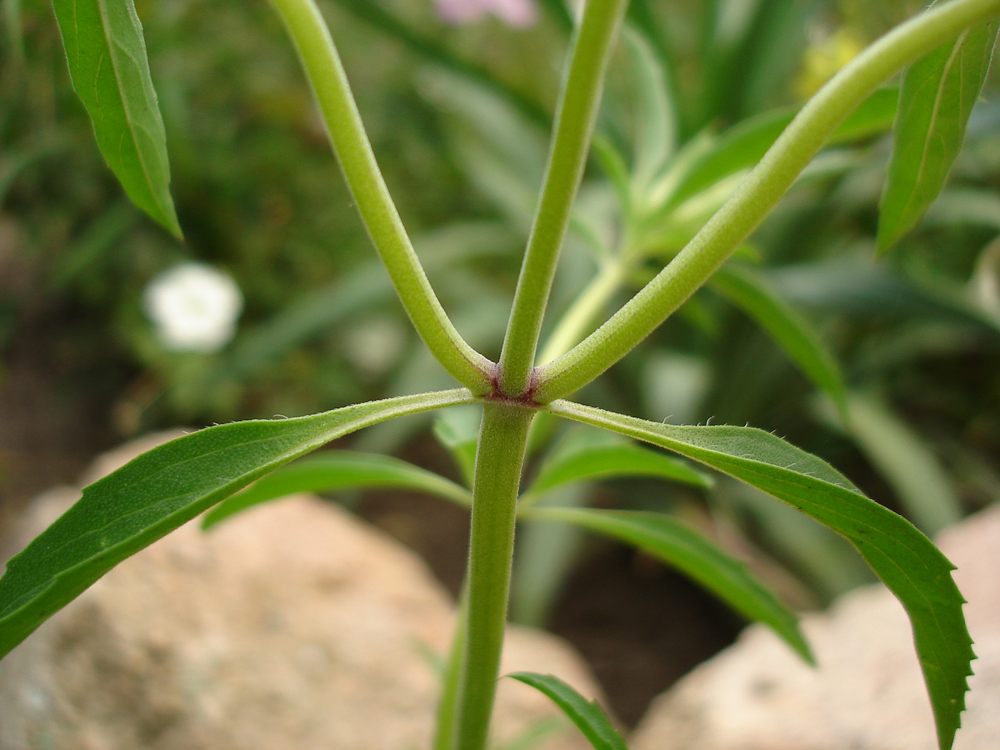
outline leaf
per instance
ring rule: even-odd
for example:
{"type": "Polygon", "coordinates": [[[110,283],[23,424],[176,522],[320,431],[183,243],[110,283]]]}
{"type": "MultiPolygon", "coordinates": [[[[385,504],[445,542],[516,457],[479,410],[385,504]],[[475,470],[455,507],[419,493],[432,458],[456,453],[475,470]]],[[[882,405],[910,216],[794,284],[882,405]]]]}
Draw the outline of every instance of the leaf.
{"type": "Polygon", "coordinates": [[[628,215],[632,203],[629,170],[628,166],[624,158],[610,139],[596,132],[591,142],[593,155],[614,188],[623,215],[628,215]]]}
{"type": "MultiPolygon", "coordinates": [[[[350,320],[388,300],[395,300],[395,292],[380,260],[361,264],[328,285],[298,296],[272,318],[257,326],[242,330],[230,353],[208,374],[206,388],[230,378],[245,378],[255,375],[304,342],[329,330],[341,321],[350,320]]],[[[458,222],[414,238],[413,244],[428,274],[442,267],[454,268],[465,262],[485,256],[507,255],[514,240],[510,230],[504,223],[496,221],[458,222]]]]}
{"type": "MultiPolygon", "coordinates": [[[[509,609],[511,621],[521,625],[543,628],[549,623],[551,612],[577,562],[585,537],[584,529],[566,524],[528,523],[518,528],[511,586],[509,609]]],[[[555,489],[541,496],[533,507],[573,508],[586,506],[590,499],[592,487],[584,484],[568,484],[555,489]]],[[[518,508],[518,518],[530,518],[530,511],[521,497],[518,508]]]]}
{"type": "Polygon", "coordinates": [[[815,385],[827,394],[835,404],[842,418],[846,420],[846,392],[842,374],[836,360],[808,321],[800,315],[771,289],[765,280],[747,268],[728,265],[715,274],[710,282],[712,289],[720,293],[758,323],[785,353],[815,385]]]}
{"type": "Polygon", "coordinates": [[[630,442],[607,436],[600,431],[586,430],[574,430],[544,463],[525,494],[535,496],[568,483],[629,476],[642,476],[655,477],[684,483],[703,488],[709,488],[712,484],[711,478],[690,468],[687,464],[630,442]]]}
{"type": "Polygon", "coordinates": [[[895,139],[886,182],[881,199],[877,243],[880,254],[888,251],[922,216],[943,188],[952,164],[962,146],[969,117],[983,87],[997,33],[997,22],[968,29],[955,40],[914,63],[904,72],[900,92],[898,114],[894,128],[895,139]]]}
{"type": "Polygon", "coordinates": [[[264,477],[245,490],[223,501],[205,515],[201,527],[208,529],[232,515],[260,503],[300,492],[314,492],[353,488],[368,489],[391,488],[412,490],[437,496],[471,508],[471,495],[468,490],[438,475],[391,456],[343,451],[335,451],[301,460],[264,477]]]}
{"type": "Polygon", "coordinates": [[[595,532],[621,540],[657,557],[695,580],[750,620],[762,622],[771,628],[810,664],[815,662],[798,625],[797,618],[762,584],[750,575],[743,564],[727,555],[687,526],[663,514],[652,512],[557,508],[536,508],[526,512],[525,518],[531,519],[560,521],[581,526],[595,532]]]}
{"type": "MultiPolygon", "coordinates": [[[[798,112],[797,108],[781,108],[752,117],[727,130],[717,141],[715,147],[702,155],[678,188],[671,201],[671,205],[679,204],[728,176],[755,166],[798,112]]],[[[898,92],[897,88],[884,88],[876,91],[837,128],[830,140],[831,145],[853,142],[889,130],[895,117],[898,92]]]]}
{"type": "Polygon", "coordinates": [[[519,672],[506,675],[538,690],[551,699],[580,730],[595,750],[628,750],[621,736],[613,726],[607,716],[595,701],[588,701],[570,686],[554,676],[527,672],[519,672]]]}
{"type": "Polygon", "coordinates": [[[906,512],[926,534],[935,535],[944,528],[958,522],[962,517],[960,502],[940,462],[921,437],[876,397],[853,394],[848,398],[850,433],[860,449],[891,485],[906,512]]]}
{"type": "Polygon", "coordinates": [[[495,750],[535,750],[551,737],[564,732],[568,729],[565,718],[559,716],[550,716],[533,722],[512,739],[496,747],[495,750]]]}
{"type": "MultiPolygon", "coordinates": [[[[429,62],[436,64],[504,97],[524,115],[547,127],[550,123],[549,115],[531,98],[497,78],[490,68],[463,59],[454,53],[449,45],[440,43],[431,36],[418,34],[414,24],[409,23],[389,12],[379,3],[374,3],[367,0],[337,0],[338,4],[371,25],[381,33],[398,41],[429,62]]],[[[562,0],[553,0],[555,4],[562,0]]]]}
{"type": "Polygon", "coordinates": [[[662,168],[674,150],[676,143],[676,124],[665,71],[650,43],[640,32],[627,26],[623,35],[626,46],[631,80],[634,84],[635,106],[635,136],[633,177],[641,192],[662,168]]]}
{"type": "Polygon", "coordinates": [[[22,25],[21,0],[6,0],[2,8],[4,24],[6,29],[8,47],[13,51],[13,60],[18,65],[23,65],[25,61],[24,36],[22,25]]]}
{"type": "Polygon", "coordinates": [[[727,426],[707,427],[679,427],[650,422],[564,401],[556,401],[545,407],[552,413],[653,443],[722,471],[789,504],[846,537],[905,607],[912,623],[915,643],[934,711],[941,748],[950,748],[960,721],[973,653],[961,606],[964,601],[949,572],[955,568],[935,546],[909,522],[867,498],[844,477],[825,462],[762,430],[727,426]]]}
{"type": "Polygon", "coordinates": [[[52,0],[66,53],[72,84],[90,116],[100,151],[132,201],[180,240],[182,235],[169,190],[170,175],[165,133],[149,68],[141,24],[131,0],[52,0]]]}
{"type": "Polygon", "coordinates": [[[5,575],[0,580],[0,659],[56,611],[85,590],[112,567],[271,470],[345,434],[397,416],[471,402],[473,397],[464,388],[448,391],[376,401],[295,419],[246,421],[207,428],[157,447],[83,490],[83,498],[19,554],[8,561],[5,575]]]}
{"type": "Polygon", "coordinates": [[[480,408],[472,407],[464,407],[444,411],[434,420],[433,433],[438,442],[447,449],[458,466],[467,487],[472,488],[479,431],[482,413],[480,408]]]}
{"type": "Polygon", "coordinates": [[[570,31],[574,28],[575,22],[573,17],[569,9],[563,0],[539,0],[540,6],[549,13],[550,17],[564,30],[570,31]]]}

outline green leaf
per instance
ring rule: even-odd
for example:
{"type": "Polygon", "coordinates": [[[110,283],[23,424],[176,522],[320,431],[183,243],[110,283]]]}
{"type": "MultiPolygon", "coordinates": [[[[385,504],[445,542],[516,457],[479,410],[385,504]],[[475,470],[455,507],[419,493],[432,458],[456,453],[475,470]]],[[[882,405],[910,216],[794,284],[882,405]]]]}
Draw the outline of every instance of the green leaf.
{"type": "MultiPolygon", "coordinates": [[[[272,318],[255,327],[241,328],[241,333],[219,365],[208,373],[205,388],[215,385],[221,380],[246,378],[256,375],[304,342],[329,330],[342,321],[352,319],[386,301],[395,299],[395,293],[381,261],[365,262],[341,276],[335,281],[314,291],[299,295],[272,318]]],[[[515,240],[507,224],[497,221],[458,222],[414,238],[413,244],[427,272],[431,273],[443,267],[451,269],[484,256],[508,255],[515,240]]]]}
{"type": "Polygon", "coordinates": [[[0,659],[56,611],[84,591],[112,567],[266,473],[334,439],[364,427],[402,415],[473,402],[465,388],[377,401],[295,419],[247,421],[208,428],[159,446],[84,489],[82,499],[8,563],[5,575],[0,580],[0,659]]]}
{"type": "Polygon", "coordinates": [[[652,512],[557,508],[538,508],[527,511],[524,518],[559,521],[574,524],[633,545],[673,566],[701,584],[750,620],[762,622],[770,627],[810,664],[815,662],[798,625],[797,617],[790,611],[765,587],[748,572],[743,564],[727,555],[690,528],[666,515],[652,512]]]}
{"type": "Polygon", "coordinates": [[[536,750],[544,742],[555,735],[564,733],[568,728],[565,718],[561,716],[550,716],[533,722],[512,739],[505,743],[495,748],[495,750],[536,750]]]}
{"type": "Polygon", "coordinates": [[[73,87],[89,113],[101,153],[133,202],[180,240],[182,235],[169,190],[170,175],[164,128],[150,74],[141,24],[131,0],[52,0],[65,49],[73,87]]]}
{"type": "MultiPolygon", "coordinates": [[[[754,166],[760,160],[797,113],[797,108],[781,108],[747,119],[727,131],[718,138],[715,147],[701,156],[678,188],[671,201],[671,205],[677,205],[731,175],[754,166]]],[[[895,116],[898,91],[895,87],[878,90],[841,124],[831,137],[830,145],[848,143],[890,130],[895,116]]]]}
{"type": "Polygon", "coordinates": [[[592,149],[594,157],[612,184],[624,216],[630,212],[632,202],[629,171],[626,161],[610,139],[596,132],[592,141],[592,149]]]}
{"type": "MultiPolygon", "coordinates": [[[[578,559],[585,537],[584,529],[567,524],[527,523],[518,528],[509,604],[510,620],[520,625],[543,628],[548,624],[551,613],[578,559]]],[[[585,484],[568,484],[543,494],[533,507],[571,508],[584,507],[588,504],[593,488],[585,484]]],[[[518,518],[531,518],[523,497],[519,500],[518,518]]]]}
{"type": "Polygon", "coordinates": [[[447,499],[465,507],[471,507],[471,495],[466,489],[436,474],[394,457],[346,451],[336,451],[302,460],[278,470],[259,480],[250,487],[220,503],[205,515],[201,526],[207,529],[236,513],[260,503],[300,492],[316,492],[343,489],[371,489],[394,488],[422,492],[447,499]]]}
{"type": "Polygon", "coordinates": [[[554,676],[527,672],[517,672],[505,676],[519,681],[538,690],[551,699],[580,730],[595,750],[628,750],[621,736],[613,726],[607,716],[595,701],[588,701],[569,685],[554,676]]]}
{"type": "Polygon", "coordinates": [[[23,65],[25,60],[24,37],[22,25],[21,0],[6,0],[3,4],[2,13],[8,39],[8,44],[13,53],[13,60],[18,65],[23,65]]]}
{"type": "Polygon", "coordinates": [[[463,407],[442,412],[435,420],[433,430],[435,438],[449,451],[458,467],[467,486],[472,487],[474,474],[476,451],[482,414],[481,407],[463,407]]]}
{"type": "MultiPolygon", "coordinates": [[[[370,24],[380,32],[398,41],[428,61],[460,75],[504,97],[523,114],[545,126],[550,124],[549,115],[534,101],[523,93],[497,78],[489,67],[483,66],[458,57],[449,45],[441,43],[431,36],[419,34],[415,29],[415,25],[407,22],[387,11],[382,4],[368,0],[336,0],[338,4],[370,24]]],[[[561,0],[552,0],[557,4],[561,4],[561,0]]]]}
{"type": "Polygon", "coordinates": [[[578,429],[571,432],[540,468],[526,495],[536,496],[567,483],[631,476],[656,477],[708,489],[712,484],[711,478],[690,468],[687,464],[651,450],[600,431],[578,429]]]}
{"type": "Polygon", "coordinates": [[[676,143],[676,125],[666,75],[656,53],[645,37],[634,29],[626,27],[624,35],[629,65],[630,79],[634,86],[635,104],[635,136],[633,177],[640,191],[659,173],[674,150],[676,143]]]}
{"type": "Polygon", "coordinates": [[[973,651],[962,611],[963,599],[951,576],[954,567],[936,547],[909,522],[867,498],[842,475],[825,462],[762,430],[727,426],[707,427],[671,426],[620,415],[564,401],[556,401],[545,407],[552,413],[652,443],[722,471],[789,504],[847,538],[906,609],[912,623],[915,643],[934,711],[941,748],[950,748],[961,718],[973,651]]]}
{"type": "Polygon", "coordinates": [[[813,383],[831,398],[842,417],[846,419],[846,392],[842,374],[836,360],[808,321],[800,315],[771,289],[767,282],[747,268],[730,265],[721,268],[710,282],[712,289],[720,293],[758,323],[813,383]]]}
{"type": "Polygon", "coordinates": [[[539,0],[540,6],[549,13],[550,17],[563,29],[568,31],[574,29],[575,21],[571,13],[564,0],[539,0]]]}
{"type": "Polygon", "coordinates": [[[943,188],[952,164],[962,146],[969,117],[978,99],[987,74],[998,26],[995,22],[988,25],[970,28],[955,40],[914,63],[904,72],[900,92],[898,114],[894,128],[895,141],[881,202],[877,241],[879,253],[888,251],[922,216],[943,188]]]}
{"type": "Polygon", "coordinates": [[[876,397],[853,394],[848,399],[850,433],[860,449],[891,485],[906,512],[925,533],[932,536],[962,519],[960,502],[939,460],[920,436],[876,397]]]}

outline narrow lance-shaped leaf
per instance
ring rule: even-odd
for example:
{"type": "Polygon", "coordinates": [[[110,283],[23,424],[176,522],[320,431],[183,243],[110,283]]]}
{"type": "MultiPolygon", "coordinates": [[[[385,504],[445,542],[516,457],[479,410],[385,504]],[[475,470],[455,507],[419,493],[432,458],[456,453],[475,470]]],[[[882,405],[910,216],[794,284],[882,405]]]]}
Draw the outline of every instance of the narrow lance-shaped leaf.
{"type": "Polygon", "coordinates": [[[83,496],[76,504],[26,548],[7,563],[7,571],[0,581],[0,659],[51,615],[81,593],[112,567],[269,471],[352,431],[399,416],[473,401],[465,388],[365,403],[315,415],[291,419],[250,421],[211,427],[167,443],[139,457],[113,473],[84,489],[83,496]]]}
{"type": "Polygon", "coordinates": [[[410,490],[435,495],[467,507],[471,506],[471,493],[464,488],[436,474],[394,457],[346,451],[337,451],[304,459],[264,477],[245,490],[223,501],[206,514],[202,526],[207,529],[236,513],[258,504],[300,492],[316,492],[343,489],[379,489],[390,488],[410,490]]]}
{"type": "Polygon", "coordinates": [[[941,463],[921,436],[892,411],[888,404],[871,395],[852,394],[848,400],[851,436],[868,459],[890,483],[908,516],[914,519],[914,523],[929,535],[934,535],[946,527],[958,522],[962,518],[961,504],[941,463]]]}
{"type": "Polygon", "coordinates": [[[623,215],[628,215],[631,210],[632,202],[629,168],[624,158],[610,139],[598,132],[594,136],[592,142],[592,149],[593,155],[614,188],[623,215]]]}
{"type": "Polygon", "coordinates": [[[709,285],[756,321],[812,382],[832,399],[842,419],[846,421],[846,393],[842,374],[836,360],[808,321],[786,303],[760,278],[749,269],[727,265],[712,278],[709,285]]]}
{"type": "Polygon", "coordinates": [[[667,79],[661,64],[649,42],[641,33],[627,26],[623,38],[626,44],[631,79],[634,83],[636,101],[635,112],[635,145],[633,173],[640,192],[658,172],[674,150],[676,138],[675,118],[669,93],[667,79]]]}
{"type": "Polygon", "coordinates": [[[711,477],[694,470],[687,464],[660,453],[610,435],[606,432],[580,429],[569,434],[542,465],[526,493],[535,496],[567,483],[630,476],[656,477],[708,489],[713,483],[711,477]]]}
{"type": "Polygon", "coordinates": [[[628,750],[623,739],[596,701],[588,701],[569,685],[555,676],[526,672],[519,672],[506,675],[538,690],[551,699],[580,730],[595,750],[628,750]]]}
{"type": "Polygon", "coordinates": [[[169,190],[170,175],[164,128],[151,78],[141,24],[131,0],[53,0],[53,5],[64,45],[73,86],[89,114],[101,153],[132,201],[179,239],[181,232],[169,190]]]}
{"type": "MultiPolygon", "coordinates": [[[[552,610],[559,598],[579,556],[585,536],[584,529],[567,524],[526,523],[517,530],[517,545],[512,576],[510,607],[510,619],[518,624],[533,627],[544,627],[549,623],[552,610]]],[[[529,520],[532,508],[575,508],[588,506],[594,488],[586,484],[567,484],[535,497],[522,495],[518,501],[517,518],[529,520]]]]}
{"type": "MultiPolygon", "coordinates": [[[[783,108],[757,115],[736,125],[721,135],[713,148],[700,155],[671,199],[670,205],[677,205],[730,175],[753,166],[760,160],[796,114],[796,108],[783,108]]],[[[889,130],[892,126],[899,96],[897,88],[886,88],[878,90],[845,120],[831,136],[830,144],[834,145],[858,140],[889,130]]]]}
{"type": "Polygon", "coordinates": [[[904,606],[912,623],[916,648],[933,707],[941,748],[950,748],[960,721],[973,652],[962,610],[963,599],[951,576],[954,565],[922,534],[906,520],[864,496],[848,480],[822,460],[758,429],[726,426],[705,427],[671,426],[612,413],[564,401],[554,401],[546,407],[552,413],[656,444],[728,474],[795,507],[847,538],[904,606]]]}
{"type": "Polygon", "coordinates": [[[990,58],[997,34],[998,22],[969,28],[954,41],[938,49],[910,66],[903,75],[897,117],[894,129],[895,140],[886,182],[881,200],[878,233],[878,250],[886,252],[920,219],[943,188],[951,167],[962,146],[969,117],[982,89],[989,68],[990,58]]]}
{"type": "Polygon", "coordinates": [[[433,433],[440,444],[448,450],[459,469],[467,487],[471,488],[473,484],[476,454],[481,418],[481,407],[464,407],[443,412],[434,420],[433,433]]]}
{"type": "Polygon", "coordinates": [[[759,621],[770,627],[804,659],[812,664],[813,658],[798,625],[797,617],[748,572],[743,564],[727,555],[693,530],[669,516],[652,512],[557,508],[537,508],[524,512],[524,517],[528,519],[561,521],[581,526],[591,531],[609,536],[633,545],[673,566],[701,584],[750,620],[759,621]]]}

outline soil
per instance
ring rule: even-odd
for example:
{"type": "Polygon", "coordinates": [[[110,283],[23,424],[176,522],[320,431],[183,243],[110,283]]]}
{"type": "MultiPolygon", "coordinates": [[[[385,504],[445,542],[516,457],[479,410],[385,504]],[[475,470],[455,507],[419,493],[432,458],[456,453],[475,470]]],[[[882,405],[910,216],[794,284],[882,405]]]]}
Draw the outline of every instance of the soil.
{"type": "Polygon", "coordinates": [[[117,380],[102,373],[80,368],[71,354],[36,345],[37,340],[45,341],[53,334],[48,321],[35,320],[30,328],[30,334],[22,335],[3,348],[3,359],[0,368],[0,530],[34,496],[58,485],[76,483],[83,471],[97,455],[111,448],[119,441],[110,426],[108,416],[117,380]]]}

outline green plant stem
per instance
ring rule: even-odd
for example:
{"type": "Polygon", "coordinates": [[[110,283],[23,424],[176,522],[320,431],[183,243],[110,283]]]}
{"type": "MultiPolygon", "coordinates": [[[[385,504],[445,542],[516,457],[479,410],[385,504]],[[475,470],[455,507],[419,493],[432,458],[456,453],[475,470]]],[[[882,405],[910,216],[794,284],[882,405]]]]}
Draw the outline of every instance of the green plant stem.
{"type": "Polygon", "coordinates": [[[535,412],[519,404],[508,402],[486,402],[477,451],[467,584],[467,602],[464,651],[461,672],[453,750],[483,750],[486,744],[497,682],[504,635],[513,552],[516,505],[529,427],[535,412]]]}
{"type": "Polygon", "coordinates": [[[894,73],[958,35],[964,29],[1000,14],[1000,0],[953,0],[929,10],[888,33],[843,69],[805,106],[730,199],[680,253],[657,276],[605,324],[568,353],[538,370],[534,400],[544,404],[568,395],[587,384],[630,351],[694,293],[709,278],[759,224],[848,114],[894,73]]]}
{"type": "Polygon", "coordinates": [[[477,395],[485,395],[492,391],[493,364],[465,342],[445,313],[431,286],[411,244],[382,177],[330,33],[318,9],[312,0],[272,0],[293,41],[314,93],[344,175],[367,230],[389,274],[397,293],[416,329],[434,356],[451,375],[477,395]]]}
{"type": "Polygon", "coordinates": [[[538,207],[521,270],[499,364],[498,377],[501,393],[517,399],[529,392],[540,331],[562,243],[569,223],[572,207],[586,164],[607,68],[628,0],[587,0],[582,20],[575,32],[555,122],[551,149],[538,207]]]}

